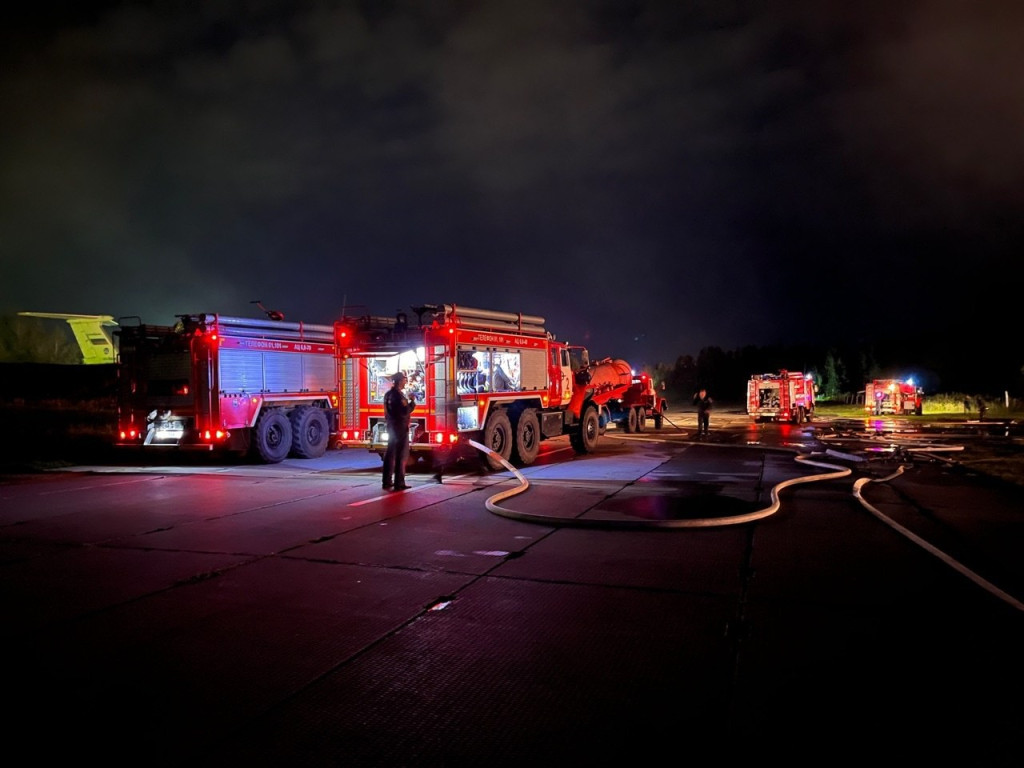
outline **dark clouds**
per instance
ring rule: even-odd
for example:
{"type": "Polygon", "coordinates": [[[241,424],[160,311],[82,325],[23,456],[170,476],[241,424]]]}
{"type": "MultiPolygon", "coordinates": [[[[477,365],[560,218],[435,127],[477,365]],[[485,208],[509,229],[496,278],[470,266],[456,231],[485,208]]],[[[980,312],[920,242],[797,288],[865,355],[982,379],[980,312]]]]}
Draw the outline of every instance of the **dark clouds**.
{"type": "Polygon", "coordinates": [[[1012,303],[998,295],[1024,241],[1024,7],[992,0],[841,4],[813,2],[418,2],[203,2],[184,12],[180,3],[67,4],[63,13],[14,23],[3,34],[0,139],[0,312],[28,310],[141,316],[162,323],[183,312],[249,313],[254,298],[308,322],[330,322],[346,305],[384,314],[425,302],[445,302],[543,315],[558,337],[586,343],[597,353],[652,364],[713,346],[829,341],[854,334],[886,334],[903,317],[946,333],[968,321],[994,332],[1013,320],[1012,303]]]}

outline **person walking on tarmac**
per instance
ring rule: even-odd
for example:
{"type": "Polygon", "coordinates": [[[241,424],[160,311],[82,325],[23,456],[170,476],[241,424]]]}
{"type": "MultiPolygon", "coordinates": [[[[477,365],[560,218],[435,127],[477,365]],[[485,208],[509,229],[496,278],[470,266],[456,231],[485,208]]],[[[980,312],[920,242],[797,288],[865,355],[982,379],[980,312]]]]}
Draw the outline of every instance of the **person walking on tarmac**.
{"type": "Polygon", "coordinates": [[[409,453],[409,430],[411,421],[410,416],[415,407],[415,401],[408,398],[403,391],[408,377],[400,371],[392,376],[393,386],[384,396],[384,406],[388,440],[383,463],[382,489],[401,491],[410,488],[405,482],[405,471],[409,453]]]}
{"type": "Polygon", "coordinates": [[[697,433],[698,437],[708,435],[709,431],[710,412],[713,405],[713,400],[708,394],[706,388],[702,388],[694,395],[693,402],[697,407],[697,433]]]}

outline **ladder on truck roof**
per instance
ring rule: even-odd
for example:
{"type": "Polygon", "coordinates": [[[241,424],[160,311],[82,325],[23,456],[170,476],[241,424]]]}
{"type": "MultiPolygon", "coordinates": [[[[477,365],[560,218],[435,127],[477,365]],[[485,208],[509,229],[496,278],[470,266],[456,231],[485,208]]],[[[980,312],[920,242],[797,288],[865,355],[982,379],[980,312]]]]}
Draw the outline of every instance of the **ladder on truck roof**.
{"type": "Polygon", "coordinates": [[[301,322],[290,322],[267,319],[226,316],[215,314],[198,314],[196,315],[177,315],[185,328],[195,327],[205,331],[215,327],[234,336],[295,341],[314,341],[324,343],[334,343],[334,327],[330,325],[309,324],[301,322]]]}
{"type": "Polygon", "coordinates": [[[513,332],[536,335],[550,336],[544,327],[545,317],[459,306],[454,304],[442,304],[440,305],[424,305],[412,308],[418,315],[420,324],[424,325],[423,316],[429,313],[433,315],[432,319],[440,325],[452,324],[461,327],[500,332],[513,332]]]}
{"type": "Polygon", "coordinates": [[[369,356],[403,351],[422,342],[424,331],[429,328],[443,328],[448,326],[501,333],[513,333],[544,337],[549,340],[553,338],[543,327],[545,321],[543,317],[465,307],[447,304],[432,304],[411,307],[417,316],[416,327],[410,327],[405,314],[400,312],[394,317],[366,315],[355,317],[346,317],[339,321],[338,325],[349,330],[353,337],[348,353],[353,356],[369,356]]]}

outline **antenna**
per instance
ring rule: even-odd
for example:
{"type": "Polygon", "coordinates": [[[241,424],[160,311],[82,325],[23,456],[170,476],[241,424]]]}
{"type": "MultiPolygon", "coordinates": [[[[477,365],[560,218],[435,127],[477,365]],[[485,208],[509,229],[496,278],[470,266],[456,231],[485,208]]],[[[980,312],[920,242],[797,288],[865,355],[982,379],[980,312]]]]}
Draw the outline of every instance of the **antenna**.
{"type": "Polygon", "coordinates": [[[262,303],[261,300],[254,300],[249,303],[255,304],[265,313],[270,320],[275,321],[282,321],[286,318],[283,313],[276,310],[267,309],[262,303]]]}

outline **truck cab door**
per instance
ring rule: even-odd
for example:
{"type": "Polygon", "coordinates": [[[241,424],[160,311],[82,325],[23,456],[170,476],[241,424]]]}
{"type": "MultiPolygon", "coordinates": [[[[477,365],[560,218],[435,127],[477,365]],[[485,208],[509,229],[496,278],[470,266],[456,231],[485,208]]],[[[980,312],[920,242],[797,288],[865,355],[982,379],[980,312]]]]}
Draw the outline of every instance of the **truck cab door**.
{"type": "Polygon", "coordinates": [[[567,405],[571,399],[573,391],[573,372],[568,348],[551,346],[550,351],[549,362],[551,397],[551,404],[556,407],[567,405]]]}

